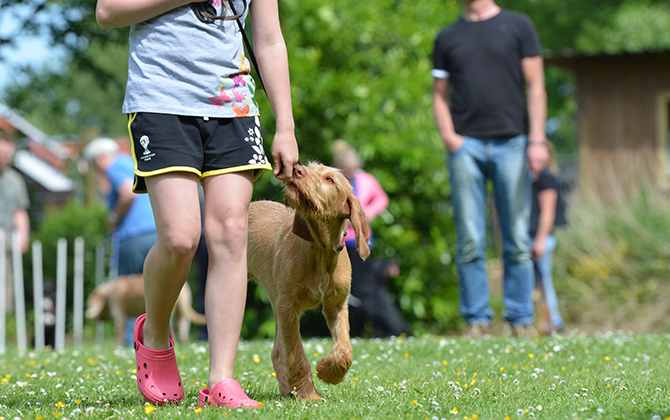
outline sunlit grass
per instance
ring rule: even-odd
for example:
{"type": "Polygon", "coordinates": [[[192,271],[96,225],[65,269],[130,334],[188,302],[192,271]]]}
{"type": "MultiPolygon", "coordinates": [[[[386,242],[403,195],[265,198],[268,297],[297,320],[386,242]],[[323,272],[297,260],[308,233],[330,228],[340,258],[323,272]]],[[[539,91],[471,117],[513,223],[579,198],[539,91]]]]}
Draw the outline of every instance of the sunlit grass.
{"type": "MultiPolygon", "coordinates": [[[[522,418],[570,419],[667,419],[670,415],[669,381],[670,373],[670,335],[607,334],[593,337],[557,337],[536,339],[488,338],[476,341],[432,336],[383,340],[353,340],[354,363],[345,381],[338,385],[327,385],[315,379],[317,389],[326,399],[320,402],[303,402],[279,396],[270,358],[271,341],[241,342],[238,354],[236,377],[251,397],[263,402],[262,408],[254,411],[197,409],[197,395],[207,378],[208,356],[206,342],[177,347],[178,362],[185,383],[186,401],[175,406],[155,407],[144,402],[136,388],[134,355],[131,349],[98,348],[94,346],[61,352],[36,351],[23,354],[12,352],[0,358],[0,418],[42,419],[91,417],[106,418],[217,418],[223,415],[243,418],[322,419],[404,418],[431,419],[514,419],[522,418]]],[[[331,341],[326,339],[312,339],[305,342],[307,357],[313,363],[329,351],[331,341]]]]}

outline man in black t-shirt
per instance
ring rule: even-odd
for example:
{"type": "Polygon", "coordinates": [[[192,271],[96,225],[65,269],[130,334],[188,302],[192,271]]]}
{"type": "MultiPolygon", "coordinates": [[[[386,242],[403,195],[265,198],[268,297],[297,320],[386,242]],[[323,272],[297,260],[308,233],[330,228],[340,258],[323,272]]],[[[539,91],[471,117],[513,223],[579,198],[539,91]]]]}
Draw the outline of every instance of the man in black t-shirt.
{"type": "Polygon", "coordinates": [[[492,180],[503,241],[505,319],[511,334],[519,336],[535,335],[532,323],[534,312],[532,299],[533,269],[528,240],[531,183],[529,169],[544,168],[548,159],[544,125],[546,117],[546,96],[540,43],[532,22],[526,15],[501,9],[493,0],[463,0],[465,13],[463,17],[440,32],[435,40],[434,65],[433,111],[439,133],[448,151],[447,159],[458,239],[456,259],[460,284],[460,311],[469,326],[468,337],[478,337],[487,333],[493,314],[489,304],[489,292],[484,249],[486,180],[492,180]]]}

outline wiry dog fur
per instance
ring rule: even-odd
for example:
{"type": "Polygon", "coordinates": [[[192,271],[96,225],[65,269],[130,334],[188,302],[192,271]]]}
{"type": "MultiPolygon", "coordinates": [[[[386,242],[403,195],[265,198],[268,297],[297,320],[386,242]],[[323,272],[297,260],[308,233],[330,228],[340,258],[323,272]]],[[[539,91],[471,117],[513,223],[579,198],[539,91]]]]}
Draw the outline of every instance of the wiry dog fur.
{"type": "Polygon", "coordinates": [[[351,282],[351,267],[346,248],[343,244],[347,221],[350,221],[356,233],[356,244],[361,258],[366,259],[370,252],[368,244],[370,237],[367,220],[348,180],[337,169],[311,162],[308,166],[296,166],[293,178],[284,181],[284,201],[289,207],[276,202],[260,201],[251,203],[249,215],[248,272],[268,293],[275,314],[276,333],[272,359],[282,395],[293,394],[302,400],[317,400],[321,398],[315,389],[310,366],[303,349],[299,321],[304,311],[322,304],[323,312],[333,339],[333,346],[329,355],[320,359],[316,368],[317,376],[326,383],[337,384],[343,380],[352,362],[352,350],[349,339],[348,300],[351,282]]]}
{"type": "MultiPolygon", "coordinates": [[[[115,336],[117,345],[124,346],[124,331],[127,317],[137,317],[145,312],[144,287],[143,274],[134,275],[120,276],[116,279],[107,281],[97,286],[88,297],[86,314],[86,318],[105,321],[113,317],[115,326],[115,336]]],[[[192,308],[192,293],[189,286],[186,282],[176,302],[173,314],[178,313],[178,333],[180,341],[184,344],[188,343],[191,322],[200,325],[206,325],[206,316],[197,312],[192,308]]]]}

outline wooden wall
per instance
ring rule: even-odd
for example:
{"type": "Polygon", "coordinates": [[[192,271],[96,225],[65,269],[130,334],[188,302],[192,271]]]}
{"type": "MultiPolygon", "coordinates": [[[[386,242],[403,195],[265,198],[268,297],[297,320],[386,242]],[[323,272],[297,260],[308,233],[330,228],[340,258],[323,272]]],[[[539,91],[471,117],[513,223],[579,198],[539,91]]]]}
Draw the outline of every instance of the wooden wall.
{"type": "Polygon", "coordinates": [[[659,135],[659,97],[670,94],[670,52],[659,53],[627,54],[607,56],[581,56],[568,59],[548,60],[548,64],[555,64],[573,71],[576,77],[576,94],[578,106],[580,169],[580,185],[583,192],[594,194],[604,198],[630,192],[643,186],[666,187],[666,171],[659,170],[666,165],[667,151],[666,141],[659,135]]]}

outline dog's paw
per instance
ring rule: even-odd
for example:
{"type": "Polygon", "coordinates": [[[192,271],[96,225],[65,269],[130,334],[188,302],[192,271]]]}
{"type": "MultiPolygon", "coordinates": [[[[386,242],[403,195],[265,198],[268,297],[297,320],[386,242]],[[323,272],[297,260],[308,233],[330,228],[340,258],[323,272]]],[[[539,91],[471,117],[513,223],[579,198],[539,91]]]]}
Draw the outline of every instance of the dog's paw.
{"type": "Polygon", "coordinates": [[[338,384],[343,381],[349,368],[352,363],[336,363],[332,357],[322,357],[318,362],[316,367],[317,377],[324,382],[330,384],[338,384]]]}

